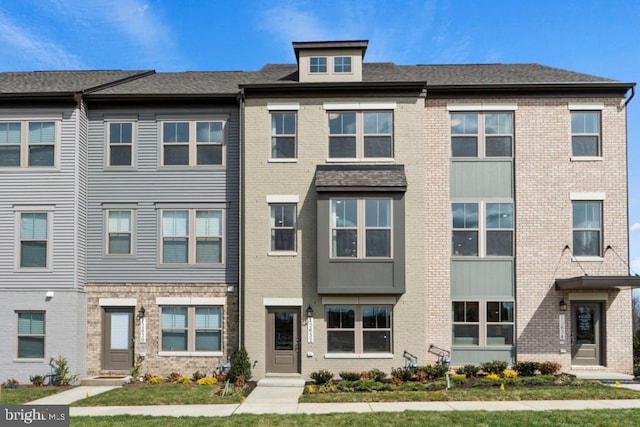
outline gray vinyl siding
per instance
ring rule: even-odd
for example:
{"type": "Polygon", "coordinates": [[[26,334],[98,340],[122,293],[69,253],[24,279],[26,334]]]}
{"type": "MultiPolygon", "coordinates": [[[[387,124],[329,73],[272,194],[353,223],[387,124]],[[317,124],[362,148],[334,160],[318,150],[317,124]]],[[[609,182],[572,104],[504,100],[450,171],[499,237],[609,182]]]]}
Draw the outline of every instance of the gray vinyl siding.
{"type": "Polygon", "coordinates": [[[89,123],[89,192],[88,215],[88,282],[97,283],[141,282],[146,283],[238,283],[239,153],[239,121],[238,110],[233,108],[220,109],[166,110],[91,111],[89,123]],[[159,260],[160,228],[160,208],[161,204],[171,204],[186,209],[205,204],[225,206],[224,260],[222,265],[162,265],[159,260]],[[207,115],[217,116],[224,115],[228,116],[224,166],[216,167],[169,168],[160,166],[161,145],[159,131],[158,117],[169,117],[172,113],[184,120],[199,119],[207,115]],[[104,118],[115,114],[124,117],[136,117],[137,137],[134,142],[134,168],[120,168],[106,167],[105,128],[104,118]],[[106,255],[105,228],[105,205],[122,204],[134,206],[133,255],[125,256],[106,255]]]}
{"type": "Polygon", "coordinates": [[[88,135],[88,121],[86,105],[82,102],[77,122],[77,136],[76,187],[75,191],[76,197],[75,221],[76,225],[76,255],[75,259],[76,263],[75,271],[76,277],[76,282],[79,288],[84,289],[84,285],[86,280],[86,250],[87,246],[86,242],[87,220],[87,198],[88,180],[87,161],[88,149],[87,145],[88,135]]]}
{"type": "Polygon", "coordinates": [[[514,186],[513,177],[513,163],[511,159],[506,160],[471,160],[467,161],[463,160],[452,160],[451,165],[451,177],[450,190],[452,199],[461,198],[502,198],[509,199],[513,198],[513,190],[514,186]]]}
{"type": "Polygon", "coordinates": [[[514,285],[514,260],[492,260],[488,259],[468,260],[453,259],[451,262],[451,298],[513,298],[515,294],[514,285]]]}
{"type": "Polygon", "coordinates": [[[0,245],[0,289],[44,289],[48,290],[63,289],[71,289],[82,286],[82,275],[76,276],[76,261],[78,244],[76,230],[78,226],[76,214],[78,207],[78,200],[76,192],[76,176],[77,148],[79,140],[76,130],[76,109],[40,111],[30,114],[27,109],[18,119],[29,120],[30,115],[37,118],[39,114],[60,114],[61,119],[56,148],[56,169],[27,167],[19,169],[5,170],[0,169],[0,245]],[[15,207],[46,205],[54,208],[50,213],[50,233],[48,237],[50,256],[50,268],[46,270],[16,269],[18,250],[17,243],[18,225],[16,221],[15,207]]]}

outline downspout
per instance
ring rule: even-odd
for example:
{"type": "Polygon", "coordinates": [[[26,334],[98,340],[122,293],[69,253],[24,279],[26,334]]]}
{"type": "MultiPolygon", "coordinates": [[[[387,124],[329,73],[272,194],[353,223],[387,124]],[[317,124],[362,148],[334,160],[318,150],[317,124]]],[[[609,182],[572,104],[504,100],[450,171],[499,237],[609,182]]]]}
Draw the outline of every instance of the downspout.
{"type": "Polygon", "coordinates": [[[631,94],[629,98],[625,101],[624,105],[625,109],[626,107],[633,98],[635,95],[635,84],[631,86],[631,94]]]}
{"type": "Polygon", "coordinates": [[[244,89],[240,89],[237,98],[239,105],[239,169],[238,184],[239,192],[238,196],[239,200],[238,223],[239,227],[238,234],[238,325],[238,344],[239,348],[244,346],[244,327],[243,323],[244,315],[244,284],[243,279],[244,241],[243,237],[244,225],[243,219],[244,203],[243,195],[244,193],[244,178],[243,167],[244,161],[243,157],[244,135],[243,129],[244,127],[244,119],[245,97],[244,89]]]}

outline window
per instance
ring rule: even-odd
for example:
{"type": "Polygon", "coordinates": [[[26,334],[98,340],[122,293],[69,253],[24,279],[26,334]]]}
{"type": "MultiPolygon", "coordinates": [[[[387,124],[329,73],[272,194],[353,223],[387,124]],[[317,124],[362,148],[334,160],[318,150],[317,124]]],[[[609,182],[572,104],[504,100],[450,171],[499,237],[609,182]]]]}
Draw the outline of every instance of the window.
{"type": "Polygon", "coordinates": [[[592,157],[596,157],[600,156],[600,111],[571,111],[571,118],[572,148],[572,155],[578,157],[583,156],[592,157]]]}
{"type": "Polygon", "coordinates": [[[55,122],[36,122],[22,121],[20,122],[4,122],[0,123],[0,167],[41,167],[54,166],[55,154],[56,132],[56,127],[55,122]]]}
{"type": "Polygon", "coordinates": [[[133,142],[133,123],[129,122],[108,122],[108,166],[132,166],[133,142]]]}
{"type": "Polygon", "coordinates": [[[393,158],[393,113],[386,111],[372,111],[370,112],[329,112],[329,158],[393,158]]]}
{"type": "Polygon", "coordinates": [[[513,203],[495,203],[491,202],[475,203],[452,203],[452,256],[513,256],[513,203]],[[484,221],[480,220],[484,217],[484,221]]]}
{"type": "Polygon", "coordinates": [[[162,122],[163,165],[172,166],[180,165],[193,166],[222,165],[223,161],[224,129],[225,123],[221,121],[201,121],[179,122],[162,122]]]}
{"type": "Polygon", "coordinates": [[[510,301],[453,301],[452,306],[452,324],[453,346],[493,346],[514,345],[514,303],[510,301]]]}
{"type": "Polygon", "coordinates": [[[48,252],[49,242],[48,237],[49,233],[48,226],[48,212],[20,212],[20,243],[19,266],[22,268],[48,268],[48,252]]]}
{"type": "Polygon", "coordinates": [[[326,310],[327,320],[327,352],[332,353],[392,353],[392,307],[385,305],[363,305],[341,306],[327,306],[326,310]]]}
{"type": "Polygon", "coordinates": [[[391,199],[331,199],[331,256],[335,258],[343,257],[360,258],[391,258],[392,225],[391,199]]]}
{"type": "Polygon", "coordinates": [[[188,210],[162,210],[162,264],[210,264],[222,262],[223,216],[222,210],[209,210],[192,209],[188,210]]]}
{"type": "Polygon", "coordinates": [[[593,256],[598,257],[602,255],[601,246],[601,232],[601,223],[602,201],[573,201],[573,256],[593,256]]]}
{"type": "Polygon", "coordinates": [[[296,112],[271,112],[271,159],[292,159],[296,157],[296,112]]]}
{"type": "Polygon", "coordinates": [[[350,73],[351,71],[351,57],[335,57],[334,60],[334,72],[337,73],[350,73]]]}
{"type": "Polygon", "coordinates": [[[107,254],[114,255],[128,255],[132,253],[132,211],[128,210],[111,210],[107,212],[107,234],[107,254]]]}
{"type": "Polygon", "coordinates": [[[43,359],[45,354],[45,312],[36,312],[26,311],[24,312],[17,312],[18,320],[17,328],[18,348],[17,357],[20,359],[24,358],[35,359],[43,359]]]}
{"type": "Polygon", "coordinates": [[[162,306],[161,311],[162,342],[161,347],[162,351],[199,352],[222,352],[222,307],[212,306],[162,306]]]}
{"type": "Polygon", "coordinates": [[[327,57],[310,57],[310,73],[326,73],[327,71],[327,57]]]}
{"type": "Polygon", "coordinates": [[[277,251],[296,252],[296,204],[270,204],[271,212],[271,251],[277,251]]]}
{"type": "Polygon", "coordinates": [[[513,113],[509,112],[463,112],[459,113],[451,113],[451,147],[452,157],[511,157],[513,150],[513,113]]]}

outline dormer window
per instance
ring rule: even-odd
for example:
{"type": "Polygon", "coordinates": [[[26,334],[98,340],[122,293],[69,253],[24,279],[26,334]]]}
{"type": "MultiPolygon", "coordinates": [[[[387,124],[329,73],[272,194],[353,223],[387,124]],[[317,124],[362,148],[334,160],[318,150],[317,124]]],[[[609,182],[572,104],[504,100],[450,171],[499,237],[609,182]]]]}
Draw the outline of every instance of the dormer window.
{"type": "Polygon", "coordinates": [[[351,57],[335,57],[334,60],[334,73],[351,73],[352,68],[351,67],[351,57]]]}
{"type": "Polygon", "coordinates": [[[310,57],[310,73],[327,73],[327,57],[310,57]]]}

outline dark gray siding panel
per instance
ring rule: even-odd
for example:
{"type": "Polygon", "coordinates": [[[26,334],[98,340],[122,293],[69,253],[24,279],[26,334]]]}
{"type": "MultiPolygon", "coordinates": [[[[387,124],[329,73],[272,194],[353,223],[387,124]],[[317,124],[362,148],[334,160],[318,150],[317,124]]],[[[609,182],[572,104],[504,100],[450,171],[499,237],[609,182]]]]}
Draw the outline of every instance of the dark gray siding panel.
{"type": "Polygon", "coordinates": [[[514,265],[513,260],[498,260],[482,259],[472,260],[452,259],[451,264],[451,298],[510,298],[514,297],[514,265]]]}
{"type": "Polygon", "coordinates": [[[464,349],[453,348],[451,355],[451,364],[455,366],[461,366],[467,364],[472,364],[477,365],[486,362],[497,360],[505,361],[511,366],[515,361],[515,348],[486,348],[464,349]]]}
{"type": "Polygon", "coordinates": [[[498,198],[513,199],[513,164],[510,158],[507,160],[491,160],[473,161],[453,160],[451,164],[451,179],[450,190],[452,199],[461,198],[498,198]]]}
{"type": "Polygon", "coordinates": [[[89,194],[88,217],[88,281],[99,283],[120,283],[125,282],[152,283],[238,283],[239,155],[239,122],[238,109],[195,109],[187,111],[154,110],[118,111],[95,111],[90,114],[89,129],[89,194]],[[219,266],[164,266],[159,264],[159,205],[165,203],[178,204],[186,208],[202,204],[220,204],[225,206],[225,263],[219,266]],[[185,119],[210,115],[228,117],[225,167],[172,169],[159,166],[160,150],[158,116],[164,117],[172,114],[185,119]],[[122,116],[136,118],[137,138],[135,145],[135,167],[123,170],[105,167],[105,133],[104,116],[122,116]],[[134,245],[134,255],[126,257],[105,256],[105,230],[104,205],[126,204],[135,206],[134,245]]]}
{"type": "MultiPolygon", "coordinates": [[[[405,290],[405,222],[404,193],[373,193],[377,196],[393,197],[393,260],[362,260],[354,261],[341,259],[337,260],[331,259],[329,255],[330,221],[330,194],[320,192],[317,206],[318,242],[318,294],[403,294],[405,290]]],[[[365,197],[366,193],[348,194],[349,197],[365,197]]],[[[345,193],[339,195],[344,198],[345,193]]]]}

